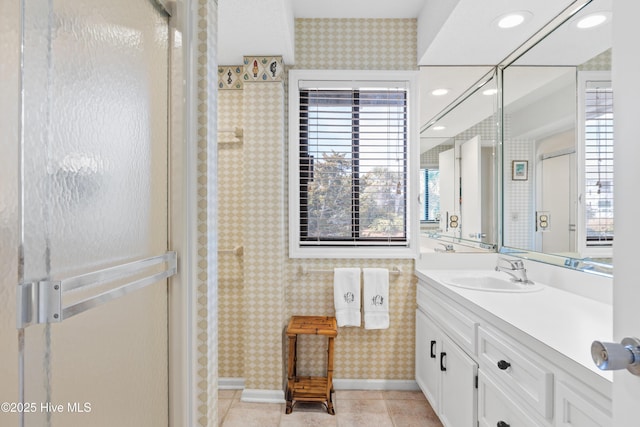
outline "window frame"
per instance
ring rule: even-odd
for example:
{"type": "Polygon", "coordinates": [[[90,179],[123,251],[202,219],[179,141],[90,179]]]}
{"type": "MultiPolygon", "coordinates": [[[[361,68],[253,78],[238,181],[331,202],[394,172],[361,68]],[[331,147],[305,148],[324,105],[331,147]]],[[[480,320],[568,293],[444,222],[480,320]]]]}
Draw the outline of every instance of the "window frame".
{"type": "MultiPolygon", "coordinates": [[[[431,171],[439,171],[438,167],[421,166],[419,170],[420,175],[424,176],[424,181],[425,185],[423,186],[420,180],[420,195],[421,199],[420,220],[421,224],[439,224],[440,219],[422,219],[423,213],[427,214],[429,207],[430,202],[429,199],[429,193],[428,184],[429,186],[428,173],[431,171]]],[[[438,178],[439,181],[439,175],[438,178]]],[[[439,205],[439,199],[438,202],[439,205]]]]}
{"type": "MultiPolygon", "coordinates": [[[[602,258],[608,258],[612,257],[612,250],[615,236],[609,242],[598,245],[588,245],[586,226],[587,228],[586,209],[585,201],[586,185],[585,171],[586,167],[586,138],[585,134],[586,112],[586,99],[585,91],[587,82],[596,81],[607,81],[612,83],[612,76],[610,71],[594,71],[582,70],[578,72],[578,125],[578,178],[579,192],[577,237],[578,245],[577,249],[583,257],[602,258]]],[[[614,104],[615,102],[615,91],[614,93],[614,104]]],[[[613,119],[615,126],[615,115],[613,119]]],[[[615,156],[615,145],[614,147],[614,158],[615,156]]],[[[615,222],[615,212],[613,218],[615,222]]]]}
{"type": "Polygon", "coordinates": [[[288,180],[289,194],[288,198],[289,208],[289,258],[417,258],[419,253],[419,171],[418,80],[418,73],[414,71],[299,70],[290,70],[288,82],[289,132],[289,145],[288,149],[289,159],[288,180]],[[371,245],[343,244],[327,245],[323,244],[313,245],[308,241],[301,240],[300,223],[300,159],[300,81],[311,82],[327,89],[346,88],[351,84],[364,83],[370,87],[383,87],[386,82],[403,82],[407,89],[407,133],[406,162],[407,166],[406,213],[406,243],[401,245],[369,246],[371,245]]]}

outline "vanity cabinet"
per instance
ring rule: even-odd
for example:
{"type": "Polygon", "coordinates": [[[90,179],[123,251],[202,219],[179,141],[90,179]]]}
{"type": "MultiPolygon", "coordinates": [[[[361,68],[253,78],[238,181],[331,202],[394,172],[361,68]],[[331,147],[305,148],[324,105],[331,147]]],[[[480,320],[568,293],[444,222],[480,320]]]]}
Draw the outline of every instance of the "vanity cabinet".
{"type": "Polygon", "coordinates": [[[479,327],[478,332],[478,357],[481,367],[504,385],[511,395],[518,396],[537,413],[546,419],[552,419],[553,399],[553,374],[550,368],[543,363],[531,352],[523,349],[521,345],[496,331],[485,327],[479,327]]]}
{"type": "Polygon", "coordinates": [[[416,312],[416,380],[425,395],[440,418],[445,427],[476,427],[476,417],[477,391],[475,387],[477,372],[477,363],[446,335],[442,329],[431,318],[419,309],[416,312]]]}
{"type": "Polygon", "coordinates": [[[612,425],[610,392],[597,381],[585,381],[582,375],[595,375],[579,364],[552,350],[544,343],[516,329],[510,324],[450,291],[443,285],[435,285],[421,278],[417,289],[416,334],[416,381],[446,427],[482,426],[487,427],[522,427],[607,427],[612,425]]]}
{"type": "Polygon", "coordinates": [[[433,321],[419,309],[416,312],[416,334],[415,357],[415,371],[416,381],[428,400],[430,401],[435,411],[439,402],[440,386],[440,368],[438,362],[439,352],[442,346],[442,332],[435,325],[433,321]]]}
{"type": "Polygon", "coordinates": [[[491,379],[491,377],[480,370],[478,384],[478,425],[481,427],[539,427],[541,423],[525,412],[521,408],[504,390],[496,381],[491,379]]]}
{"type": "Polygon", "coordinates": [[[570,379],[562,380],[556,382],[556,427],[603,427],[612,425],[610,408],[602,404],[607,400],[593,390],[586,389],[570,379]]]}

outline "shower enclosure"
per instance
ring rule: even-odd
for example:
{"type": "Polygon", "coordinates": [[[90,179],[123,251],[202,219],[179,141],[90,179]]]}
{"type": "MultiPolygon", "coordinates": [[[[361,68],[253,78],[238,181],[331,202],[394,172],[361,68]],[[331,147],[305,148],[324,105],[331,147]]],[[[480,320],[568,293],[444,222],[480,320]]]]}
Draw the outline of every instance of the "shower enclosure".
{"type": "Polygon", "coordinates": [[[169,221],[169,76],[171,36],[167,12],[153,0],[36,0],[0,1],[0,57],[0,136],[0,321],[0,426],[168,426],[168,325],[167,278],[176,271],[176,254],[168,251],[169,221]]]}

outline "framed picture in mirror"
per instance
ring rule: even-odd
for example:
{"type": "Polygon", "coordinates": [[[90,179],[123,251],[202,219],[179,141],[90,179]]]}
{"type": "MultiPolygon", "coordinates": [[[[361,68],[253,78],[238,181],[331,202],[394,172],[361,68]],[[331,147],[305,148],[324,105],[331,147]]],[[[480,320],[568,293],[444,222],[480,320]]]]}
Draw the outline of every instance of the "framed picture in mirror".
{"type": "Polygon", "coordinates": [[[512,160],[512,180],[521,180],[525,181],[528,180],[528,160],[512,160]]]}

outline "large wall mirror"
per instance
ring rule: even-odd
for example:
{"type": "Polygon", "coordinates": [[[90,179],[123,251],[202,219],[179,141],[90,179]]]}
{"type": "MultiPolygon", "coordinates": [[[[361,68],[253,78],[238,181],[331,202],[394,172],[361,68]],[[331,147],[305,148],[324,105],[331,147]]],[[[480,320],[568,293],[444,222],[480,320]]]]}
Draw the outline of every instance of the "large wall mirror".
{"type": "Polygon", "coordinates": [[[613,202],[613,157],[614,151],[613,118],[613,97],[611,77],[611,14],[612,0],[593,0],[507,66],[499,68],[502,80],[502,137],[503,141],[502,212],[502,251],[574,268],[605,273],[612,273],[612,257],[614,209],[613,202]]]}
{"type": "Polygon", "coordinates": [[[497,246],[497,195],[496,180],[498,163],[495,158],[498,145],[497,94],[497,81],[494,67],[426,67],[421,70],[422,79],[423,124],[421,130],[421,182],[423,207],[421,221],[422,235],[434,240],[446,248],[455,243],[459,249],[494,250],[497,246]],[[438,110],[439,96],[456,97],[447,107],[438,110]],[[465,89],[452,93],[454,87],[465,89]],[[430,117],[432,111],[439,111],[430,117]]]}

